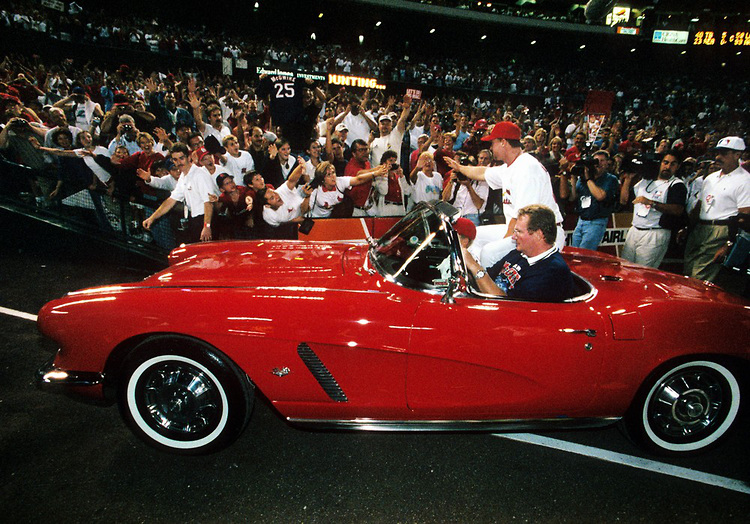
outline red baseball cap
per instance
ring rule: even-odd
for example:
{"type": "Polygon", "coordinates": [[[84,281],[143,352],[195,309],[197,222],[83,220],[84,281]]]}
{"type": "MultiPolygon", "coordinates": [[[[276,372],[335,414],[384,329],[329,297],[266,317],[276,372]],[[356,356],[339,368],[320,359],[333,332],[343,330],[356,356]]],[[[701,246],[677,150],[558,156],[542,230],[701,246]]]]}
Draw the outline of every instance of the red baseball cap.
{"type": "Polygon", "coordinates": [[[482,141],[490,141],[494,139],[520,140],[522,135],[521,130],[516,124],[508,121],[502,121],[496,124],[495,124],[490,133],[482,138],[482,141]]]}
{"type": "Polygon", "coordinates": [[[466,237],[473,241],[476,237],[476,232],[477,232],[475,224],[468,219],[463,217],[456,219],[453,225],[454,228],[457,233],[466,237]]]}
{"type": "Polygon", "coordinates": [[[201,161],[206,155],[211,154],[203,147],[201,147],[196,150],[196,154],[199,162],[200,161],[201,161]]]}

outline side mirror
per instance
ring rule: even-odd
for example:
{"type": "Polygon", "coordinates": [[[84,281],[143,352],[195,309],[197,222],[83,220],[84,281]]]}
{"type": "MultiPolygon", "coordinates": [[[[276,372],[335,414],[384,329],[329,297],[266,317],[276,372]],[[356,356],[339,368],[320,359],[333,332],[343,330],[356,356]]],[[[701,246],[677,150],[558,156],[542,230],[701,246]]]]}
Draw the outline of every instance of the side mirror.
{"type": "Polygon", "coordinates": [[[445,293],[441,299],[441,303],[446,304],[454,304],[455,300],[454,295],[460,284],[460,279],[454,275],[448,281],[448,286],[445,293]]]}
{"type": "Polygon", "coordinates": [[[450,304],[455,303],[455,295],[465,291],[467,287],[466,280],[463,274],[455,274],[448,279],[448,286],[445,293],[441,299],[441,303],[450,304]]]}

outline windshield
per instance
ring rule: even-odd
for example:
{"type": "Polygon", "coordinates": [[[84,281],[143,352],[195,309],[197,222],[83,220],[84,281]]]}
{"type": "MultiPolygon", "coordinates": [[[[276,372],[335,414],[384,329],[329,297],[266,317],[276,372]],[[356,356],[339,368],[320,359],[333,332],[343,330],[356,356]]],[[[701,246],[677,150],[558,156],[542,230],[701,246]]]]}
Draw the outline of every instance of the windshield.
{"type": "Polygon", "coordinates": [[[407,287],[418,289],[445,289],[451,274],[451,255],[452,247],[447,227],[443,219],[430,208],[418,208],[409,213],[380,239],[370,252],[375,266],[383,276],[407,287]]]}

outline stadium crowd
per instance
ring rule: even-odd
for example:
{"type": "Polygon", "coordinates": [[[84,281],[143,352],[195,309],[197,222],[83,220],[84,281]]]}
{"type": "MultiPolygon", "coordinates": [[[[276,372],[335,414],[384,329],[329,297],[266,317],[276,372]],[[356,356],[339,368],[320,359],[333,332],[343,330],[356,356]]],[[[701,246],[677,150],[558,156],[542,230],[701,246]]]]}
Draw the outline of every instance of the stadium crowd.
{"type": "Polygon", "coordinates": [[[160,230],[159,242],[170,248],[178,242],[228,238],[288,237],[315,218],[350,216],[391,216],[403,214],[420,201],[448,200],[461,208],[462,215],[478,224],[493,220],[500,212],[500,194],[480,182],[462,179],[451,168],[453,158],[465,165],[496,165],[483,137],[499,122],[513,122],[521,131],[523,151],[535,156],[546,168],[560,209],[581,212],[574,187],[584,175],[574,167],[595,153],[607,157],[601,168],[617,183],[604,214],[633,209],[639,177],[656,176],[642,166],[634,180],[632,164],[658,164],[667,153],[679,155],[680,170],[673,173],[685,183],[687,211],[699,200],[702,179],[718,168],[713,148],[724,137],[746,137],[748,129],[748,84],[729,76],[722,84],[688,74],[666,78],[592,70],[583,77],[563,64],[537,64],[520,61],[493,65],[447,57],[436,61],[415,56],[408,62],[376,51],[329,45],[252,42],[243,37],[199,31],[139,18],[104,19],[104,14],[63,13],[53,19],[30,3],[22,2],[0,12],[0,25],[103,46],[127,46],[165,55],[180,54],[196,58],[193,69],[145,71],[135,63],[112,69],[76,59],[52,64],[37,56],[7,55],[0,65],[0,146],[7,159],[35,170],[29,190],[38,205],[86,209],[104,230],[123,229],[147,242],[160,230]],[[287,70],[365,75],[399,84],[396,90],[347,89],[299,77],[279,75],[218,76],[207,73],[200,59],[216,60],[226,56],[287,70]],[[609,117],[591,128],[582,109],[587,94],[593,90],[613,93],[609,117]],[[435,95],[421,100],[404,94],[406,86],[434,88],[435,95]],[[123,224],[115,208],[128,210],[123,224]]]}

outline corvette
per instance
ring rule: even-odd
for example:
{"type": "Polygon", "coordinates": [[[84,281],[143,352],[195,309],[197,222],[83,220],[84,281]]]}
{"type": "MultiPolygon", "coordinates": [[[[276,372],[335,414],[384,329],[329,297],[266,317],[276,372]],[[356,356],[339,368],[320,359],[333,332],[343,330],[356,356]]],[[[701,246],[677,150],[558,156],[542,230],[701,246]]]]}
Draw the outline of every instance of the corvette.
{"type": "Polygon", "coordinates": [[[748,339],[750,308],[743,300],[699,281],[638,266],[609,255],[566,248],[564,255],[575,276],[578,296],[561,303],[533,302],[481,295],[468,277],[453,226],[457,211],[447,204],[419,205],[379,239],[366,242],[242,241],[195,244],[173,250],[169,267],[140,282],[74,291],[45,305],[37,316],[40,330],[61,348],[36,374],[39,387],[80,395],[106,403],[117,403],[127,425],[148,444],[176,454],[211,453],[232,444],[249,422],[256,393],[261,393],[287,422],[298,426],[368,430],[513,431],[606,426],[618,422],[631,439],[651,453],[680,455],[699,452],[718,444],[734,426],[740,412],[750,358],[748,339]]]}

